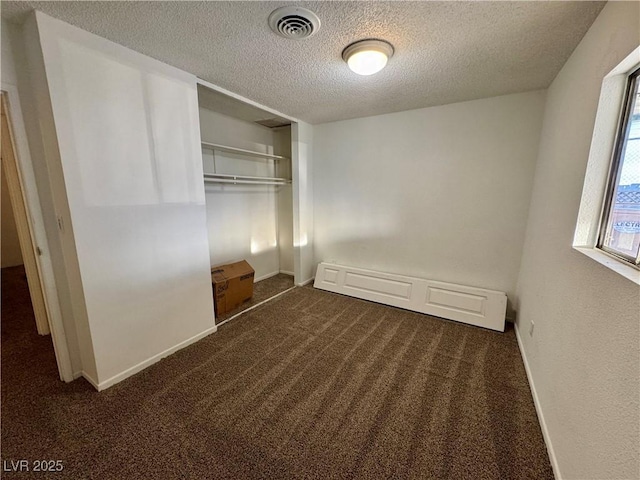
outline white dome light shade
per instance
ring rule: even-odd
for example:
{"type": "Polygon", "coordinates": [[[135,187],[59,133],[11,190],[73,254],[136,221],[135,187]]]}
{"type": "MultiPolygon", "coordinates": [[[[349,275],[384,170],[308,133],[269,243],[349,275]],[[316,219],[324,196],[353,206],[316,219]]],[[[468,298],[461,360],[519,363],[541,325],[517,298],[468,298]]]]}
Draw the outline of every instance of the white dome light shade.
{"type": "Polygon", "coordinates": [[[371,75],[376,73],[383,69],[387,65],[388,58],[384,53],[372,50],[366,50],[368,51],[363,51],[352,54],[347,61],[349,68],[354,72],[360,75],[371,75]]]}
{"type": "Polygon", "coordinates": [[[345,60],[352,71],[360,75],[371,75],[377,73],[385,67],[389,58],[392,56],[394,51],[392,45],[387,42],[380,40],[363,40],[354,43],[345,48],[342,54],[343,59],[345,60]]]}

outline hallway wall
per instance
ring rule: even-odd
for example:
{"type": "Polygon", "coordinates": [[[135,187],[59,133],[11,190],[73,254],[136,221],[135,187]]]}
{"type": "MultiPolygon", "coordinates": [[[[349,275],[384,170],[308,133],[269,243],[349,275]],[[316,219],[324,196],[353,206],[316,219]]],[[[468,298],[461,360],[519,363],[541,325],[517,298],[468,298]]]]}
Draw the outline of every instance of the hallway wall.
{"type": "Polygon", "coordinates": [[[1,215],[0,240],[1,249],[1,268],[10,267],[24,264],[20,247],[16,225],[12,207],[10,201],[9,193],[3,165],[1,169],[1,193],[0,203],[1,215]]]}

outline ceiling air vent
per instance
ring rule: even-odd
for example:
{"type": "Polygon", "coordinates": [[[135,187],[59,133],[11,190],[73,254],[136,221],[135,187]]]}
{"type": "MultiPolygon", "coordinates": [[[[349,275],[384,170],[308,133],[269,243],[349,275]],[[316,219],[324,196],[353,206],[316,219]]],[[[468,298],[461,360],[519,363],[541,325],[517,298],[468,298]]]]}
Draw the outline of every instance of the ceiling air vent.
{"type": "Polygon", "coordinates": [[[320,29],[320,21],[316,14],[311,11],[304,8],[291,6],[287,6],[276,9],[269,16],[269,24],[272,30],[279,35],[285,38],[298,40],[299,39],[307,38],[315,34],[320,29]]]}

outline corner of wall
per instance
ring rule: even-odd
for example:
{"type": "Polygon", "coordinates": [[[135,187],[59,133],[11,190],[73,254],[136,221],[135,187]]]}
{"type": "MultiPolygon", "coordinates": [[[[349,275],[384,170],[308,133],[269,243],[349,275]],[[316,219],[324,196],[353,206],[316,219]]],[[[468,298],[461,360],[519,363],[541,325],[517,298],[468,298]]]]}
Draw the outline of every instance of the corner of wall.
{"type": "Polygon", "coordinates": [[[314,228],[313,179],[312,175],[313,169],[313,126],[304,122],[298,122],[292,125],[292,172],[293,204],[294,214],[293,218],[294,242],[294,261],[295,283],[299,285],[304,285],[312,280],[315,272],[313,226],[314,228]]]}
{"type": "Polygon", "coordinates": [[[24,64],[17,65],[20,84],[20,95],[23,102],[25,120],[40,202],[57,291],[73,372],[82,369],[95,379],[96,369],[91,340],[77,262],[77,256],[71,232],[71,221],[66,221],[66,235],[60,234],[57,218],[61,216],[69,220],[66,193],[47,83],[37,12],[33,12],[27,19],[23,27],[22,43],[24,64]]]}

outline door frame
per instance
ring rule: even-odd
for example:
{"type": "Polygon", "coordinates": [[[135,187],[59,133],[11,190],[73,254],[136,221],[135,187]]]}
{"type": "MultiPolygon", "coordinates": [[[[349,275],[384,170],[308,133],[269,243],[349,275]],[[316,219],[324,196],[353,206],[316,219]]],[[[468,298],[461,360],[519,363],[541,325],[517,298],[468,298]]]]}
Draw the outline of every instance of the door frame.
{"type": "Polygon", "coordinates": [[[21,176],[17,163],[15,145],[8,106],[4,92],[2,92],[1,103],[2,124],[1,141],[2,172],[5,178],[10,200],[10,208],[12,209],[26,276],[38,334],[43,335],[50,334],[47,312],[36,258],[38,249],[31,234],[30,221],[24,198],[21,176]]]}
{"type": "Polygon", "coordinates": [[[1,99],[3,112],[6,116],[6,134],[3,127],[3,140],[2,145],[4,169],[14,214],[35,316],[38,333],[42,335],[51,334],[52,341],[60,377],[63,381],[70,382],[74,377],[59,302],[53,267],[50,257],[42,212],[40,207],[38,193],[25,130],[17,87],[3,82],[1,86],[1,99]]]}

